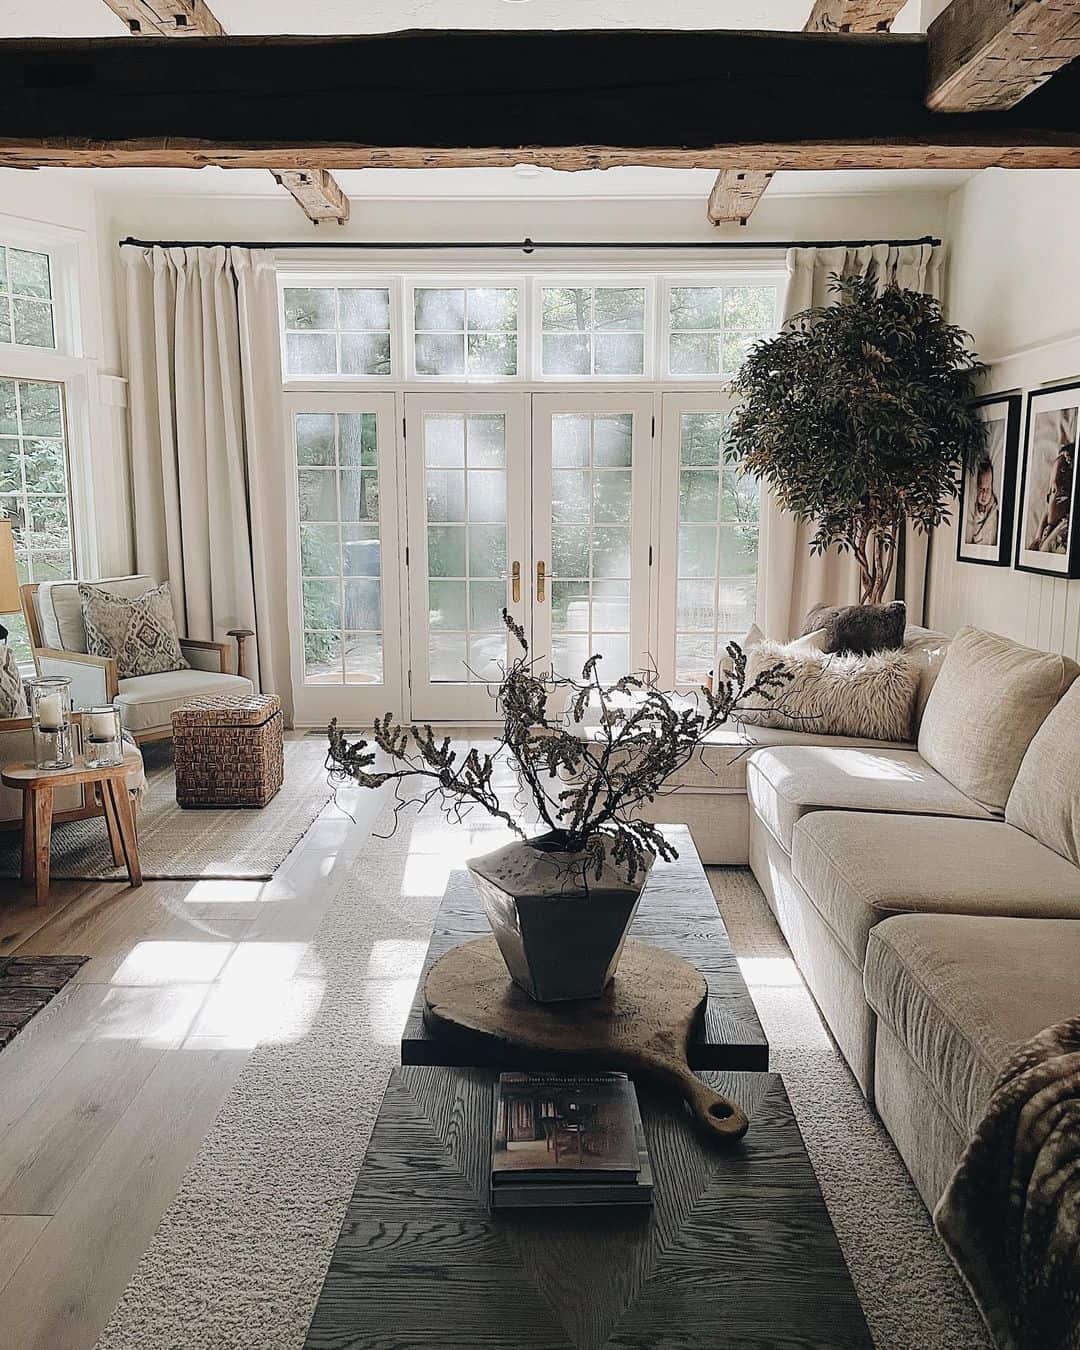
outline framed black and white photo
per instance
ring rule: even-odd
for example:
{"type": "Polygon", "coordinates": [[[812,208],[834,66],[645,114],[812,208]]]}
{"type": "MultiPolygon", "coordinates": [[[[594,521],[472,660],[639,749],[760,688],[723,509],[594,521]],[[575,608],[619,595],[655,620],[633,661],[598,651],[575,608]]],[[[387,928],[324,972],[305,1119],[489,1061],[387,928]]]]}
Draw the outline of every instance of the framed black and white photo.
{"type": "Polygon", "coordinates": [[[1080,532],[1077,520],[1077,441],[1080,428],[1080,381],[1029,392],[1023,471],[1021,475],[1016,554],[1017,569],[1058,577],[1080,577],[1080,532]]]}
{"type": "Polygon", "coordinates": [[[987,428],[984,448],[979,457],[964,469],[961,477],[957,539],[957,561],[996,566],[1008,566],[1010,562],[1016,485],[1016,475],[1022,413],[1022,395],[1018,394],[994,395],[976,400],[974,407],[987,428]]]}

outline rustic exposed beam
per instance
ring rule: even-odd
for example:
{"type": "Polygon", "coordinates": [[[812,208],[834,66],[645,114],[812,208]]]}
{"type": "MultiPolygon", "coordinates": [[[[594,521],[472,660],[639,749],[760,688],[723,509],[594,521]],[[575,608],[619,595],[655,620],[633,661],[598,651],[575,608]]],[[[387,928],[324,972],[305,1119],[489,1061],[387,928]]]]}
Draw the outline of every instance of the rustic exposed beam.
{"type": "Polygon", "coordinates": [[[707,211],[709,220],[714,224],[727,223],[746,223],[773,176],[772,172],[726,170],[718,175],[709,197],[707,211]]]}
{"type": "Polygon", "coordinates": [[[882,32],[888,30],[904,4],[906,0],[816,0],[805,27],[806,32],[882,32]]]}
{"type": "Polygon", "coordinates": [[[0,165],[225,165],[294,170],[378,167],[509,166],[525,161],[570,170],[630,164],[746,170],[942,167],[1080,167],[1080,67],[1066,68],[1013,112],[943,115],[926,108],[927,43],[920,37],[622,30],[608,32],[408,33],[332,39],[220,38],[199,43],[143,38],[135,61],[127,45],[109,39],[0,41],[0,165]]]}
{"type": "Polygon", "coordinates": [[[104,0],[108,7],[122,19],[133,35],[173,37],[219,37],[224,35],[224,29],[203,0],[104,0]]]}
{"type": "Polygon", "coordinates": [[[328,219],[344,224],[349,218],[349,201],[333,176],[326,169],[275,171],[273,175],[277,182],[289,191],[312,221],[317,224],[328,219]]]}
{"type": "Polygon", "coordinates": [[[928,106],[938,111],[952,113],[1012,109],[1080,53],[1080,0],[953,0],[929,27],[929,73],[928,106]]]}

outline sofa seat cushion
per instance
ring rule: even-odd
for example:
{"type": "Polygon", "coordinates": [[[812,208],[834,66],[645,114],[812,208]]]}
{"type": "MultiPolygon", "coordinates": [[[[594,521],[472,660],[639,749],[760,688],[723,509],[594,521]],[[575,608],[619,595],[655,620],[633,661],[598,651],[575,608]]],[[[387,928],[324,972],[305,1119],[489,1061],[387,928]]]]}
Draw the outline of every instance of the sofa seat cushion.
{"type": "Polygon", "coordinates": [[[988,1102],[995,1079],[1012,1051],[1041,1030],[1075,1015],[1080,1004],[1080,923],[1069,919],[912,915],[889,918],[872,930],[863,981],[869,1006],[901,1042],[936,1091],[947,1113],[965,1140],[974,1131],[988,1102]]]}
{"type": "Polygon", "coordinates": [[[171,730],[171,713],[193,698],[216,694],[249,694],[253,692],[253,682],[243,677],[215,672],[186,669],[119,680],[116,703],[120,707],[122,722],[126,730],[136,735],[159,730],[171,730]]]}
{"type": "Polygon", "coordinates": [[[922,815],[878,815],[843,810],[810,814],[798,822],[793,833],[792,872],[855,965],[862,966],[871,929],[889,915],[918,912],[1080,919],[1080,870],[1023,832],[996,820],[948,819],[922,815]]]}
{"type": "Polygon", "coordinates": [[[982,818],[989,819],[991,813],[961,793],[930,767],[914,750],[799,745],[756,750],[749,756],[746,769],[747,790],[753,809],[790,855],[795,824],[805,814],[826,809],[982,818]]]}

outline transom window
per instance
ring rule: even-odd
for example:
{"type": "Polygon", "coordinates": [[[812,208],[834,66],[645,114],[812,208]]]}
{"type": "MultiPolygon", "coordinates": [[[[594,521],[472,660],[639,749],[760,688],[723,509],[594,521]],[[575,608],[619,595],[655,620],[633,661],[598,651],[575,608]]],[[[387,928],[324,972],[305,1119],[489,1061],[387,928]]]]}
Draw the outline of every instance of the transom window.
{"type": "Polygon", "coordinates": [[[542,292],[541,370],[544,376],[624,376],[643,375],[645,371],[645,340],[646,318],[645,289],[641,287],[607,286],[544,286],[542,292]]]}
{"type": "Polygon", "coordinates": [[[390,293],[387,287],[286,287],[284,294],[285,369],[288,377],[307,377],[321,375],[387,376],[391,374],[391,328],[390,293]]]}
{"type": "Polygon", "coordinates": [[[492,378],[512,376],[518,374],[518,293],[516,287],[415,287],[413,308],[415,372],[419,376],[446,376],[492,378]]]}
{"type": "Polygon", "coordinates": [[[0,245],[0,342],[51,349],[56,348],[56,339],[50,259],[46,253],[0,245]]]}
{"type": "Polygon", "coordinates": [[[772,333],[776,325],[776,287],[771,285],[707,286],[678,286],[672,287],[669,293],[668,338],[668,367],[672,377],[707,376],[731,379],[737,374],[749,349],[755,342],[772,333]]]}

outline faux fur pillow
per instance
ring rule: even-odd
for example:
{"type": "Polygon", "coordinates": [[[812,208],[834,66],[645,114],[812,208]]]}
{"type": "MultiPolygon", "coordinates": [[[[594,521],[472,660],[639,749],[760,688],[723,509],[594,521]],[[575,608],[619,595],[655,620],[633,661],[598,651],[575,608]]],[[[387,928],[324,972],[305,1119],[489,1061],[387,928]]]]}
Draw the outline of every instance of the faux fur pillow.
{"type": "Polygon", "coordinates": [[[741,722],[779,729],[804,731],[814,735],[836,735],[897,742],[911,742],[915,701],[920,669],[901,650],[882,652],[869,656],[806,651],[806,638],[786,645],[765,641],[750,652],[747,668],[747,684],[772,666],[782,665],[792,678],[772,695],[752,699],[747,710],[736,714],[741,722]]]}
{"type": "Polygon", "coordinates": [[[164,582],[134,599],[119,596],[87,583],[78,583],[87,638],[88,654],[114,658],[117,662],[120,679],[190,668],[180,648],[168,582],[164,582]]]}
{"type": "Polygon", "coordinates": [[[852,652],[866,655],[883,650],[903,647],[906,622],[906,606],[902,600],[885,605],[860,605],[842,606],[816,605],[807,614],[802,631],[804,635],[824,627],[826,633],[824,649],[830,652],[852,652]]]}

